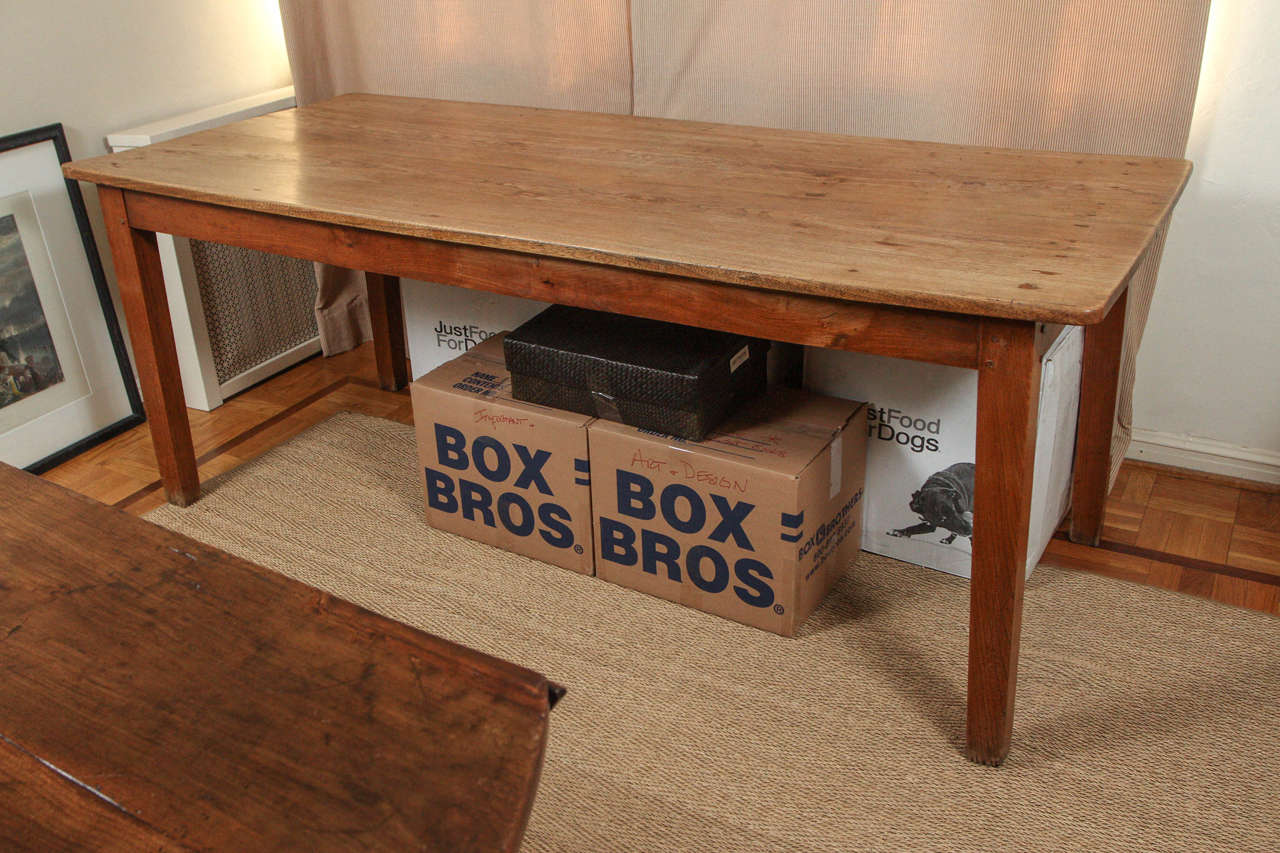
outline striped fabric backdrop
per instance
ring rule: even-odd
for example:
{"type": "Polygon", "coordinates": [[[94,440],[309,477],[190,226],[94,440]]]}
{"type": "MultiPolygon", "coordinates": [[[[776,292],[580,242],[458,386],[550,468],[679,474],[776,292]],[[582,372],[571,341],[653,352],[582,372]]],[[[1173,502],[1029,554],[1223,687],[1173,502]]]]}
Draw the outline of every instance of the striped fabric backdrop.
{"type": "MultiPolygon", "coordinates": [[[[1210,0],[730,0],[492,0],[488,2],[391,0],[280,0],[287,44],[300,103],[356,91],[603,111],[970,144],[1181,157],[1187,146],[1210,0]]],[[[1132,281],[1113,460],[1117,468],[1129,440],[1135,359],[1155,285],[1163,234],[1132,281]]],[[[336,307],[321,313],[322,338],[358,342],[351,305],[363,298],[360,283],[340,277],[323,281],[320,303],[336,307]]]]}

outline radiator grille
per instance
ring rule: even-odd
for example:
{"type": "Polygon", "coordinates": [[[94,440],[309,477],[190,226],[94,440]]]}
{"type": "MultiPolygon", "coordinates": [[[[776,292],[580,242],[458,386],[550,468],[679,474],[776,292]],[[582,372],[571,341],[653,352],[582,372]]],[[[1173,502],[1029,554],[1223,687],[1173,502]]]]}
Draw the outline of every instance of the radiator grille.
{"type": "Polygon", "coordinates": [[[212,356],[219,383],[223,383],[272,358],[312,339],[318,334],[314,309],[317,287],[313,264],[302,260],[192,239],[190,248],[208,329],[212,356]]]}

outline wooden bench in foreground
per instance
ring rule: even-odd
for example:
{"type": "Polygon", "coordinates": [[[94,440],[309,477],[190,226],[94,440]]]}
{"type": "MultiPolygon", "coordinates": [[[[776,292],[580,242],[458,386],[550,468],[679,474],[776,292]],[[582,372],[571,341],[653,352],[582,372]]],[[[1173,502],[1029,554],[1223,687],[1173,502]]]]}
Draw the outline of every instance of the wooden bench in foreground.
{"type": "Polygon", "coordinates": [[[539,779],[550,708],[561,690],[536,673],[412,629],[263,568],[0,464],[0,850],[186,850],[517,850],[539,779]]]}

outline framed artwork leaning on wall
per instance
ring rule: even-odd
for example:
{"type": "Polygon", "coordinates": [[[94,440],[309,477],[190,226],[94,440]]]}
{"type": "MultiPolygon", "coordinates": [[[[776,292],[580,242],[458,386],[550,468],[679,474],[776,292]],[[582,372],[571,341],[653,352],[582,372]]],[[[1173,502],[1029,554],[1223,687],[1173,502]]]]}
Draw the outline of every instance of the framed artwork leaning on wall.
{"type": "Polygon", "coordinates": [[[143,421],[142,405],[78,185],[62,176],[61,164],[71,159],[61,123],[0,137],[0,461],[38,473],[93,445],[143,421]]]}

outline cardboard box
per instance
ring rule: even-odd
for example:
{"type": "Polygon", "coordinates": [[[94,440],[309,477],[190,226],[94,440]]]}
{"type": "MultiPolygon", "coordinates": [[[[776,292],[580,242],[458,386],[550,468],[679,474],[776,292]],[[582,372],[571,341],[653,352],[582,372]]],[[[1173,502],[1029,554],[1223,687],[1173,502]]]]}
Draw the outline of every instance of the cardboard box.
{"type": "Polygon", "coordinates": [[[463,355],[444,364],[410,384],[428,525],[586,574],[592,574],[593,556],[587,426],[594,418],[510,399],[510,378],[503,363],[501,334],[478,343],[463,355]]]}
{"type": "MultiPolygon", "coordinates": [[[[972,487],[976,446],[977,371],[842,351],[811,349],[805,355],[805,386],[813,391],[869,401],[869,440],[867,465],[866,522],[862,547],[869,551],[965,577],[971,576],[972,487]]],[[[1029,576],[1068,508],[1083,346],[1083,329],[1068,326],[1043,356],[1026,572],[1029,576]]]]}
{"type": "Polygon", "coordinates": [[[792,636],[859,551],[866,444],[865,405],[790,389],[772,389],[702,442],[689,442],[599,419],[589,426],[597,577],[788,637],[792,636]]]}

